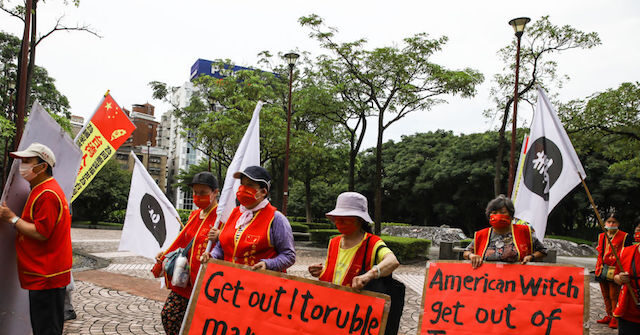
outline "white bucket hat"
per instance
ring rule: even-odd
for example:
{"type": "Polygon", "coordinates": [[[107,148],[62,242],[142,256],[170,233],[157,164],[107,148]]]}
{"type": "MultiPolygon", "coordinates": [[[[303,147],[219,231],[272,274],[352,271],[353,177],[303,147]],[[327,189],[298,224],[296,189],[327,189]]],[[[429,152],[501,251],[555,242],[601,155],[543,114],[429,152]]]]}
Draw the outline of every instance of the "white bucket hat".
{"type": "Polygon", "coordinates": [[[368,213],[368,205],[366,197],[356,192],[344,192],[337,197],[335,209],[327,213],[326,212],[326,216],[356,216],[361,218],[369,223],[374,222],[371,218],[368,213]]]}

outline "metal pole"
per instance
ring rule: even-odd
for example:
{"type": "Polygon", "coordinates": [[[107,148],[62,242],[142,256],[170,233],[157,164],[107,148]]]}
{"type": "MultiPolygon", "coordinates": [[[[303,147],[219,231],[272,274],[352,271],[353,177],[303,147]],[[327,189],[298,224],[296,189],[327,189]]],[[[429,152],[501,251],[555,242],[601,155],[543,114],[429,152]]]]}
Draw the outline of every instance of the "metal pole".
{"type": "Polygon", "coordinates": [[[508,195],[510,198],[512,193],[514,184],[515,166],[515,153],[517,122],[517,114],[518,100],[519,98],[518,93],[519,71],[520,45],[522,33],[516,33],[517,39],[516,67],[515,70],[515,82],[513,108],[512,126],[511,143],[510,155],[509,178],[508,195]]]}
{"type": "Polygon", "coordinates": [[[283,201],[282,212],[285,216],[287,213],[288,191],[289,162],[289,157],[290,135],[291,120],[292,104],[292,81],[293,69],[294,65],[290,63],[289,90],[288,104],[287,123],[286,144],[285,153],[284,174],[283,197],[283,201]]]}
{"type": "Polygon", "coordinates": [[[17,103],[16,112],[16,134],[14,144],[15,151],[16,149],[17,151],[24,127],[25,110],[26,108],[28,60],[30,32],[32,5],[32,0],[26,0],[25,23],[21,49],[20,68],[20,77],[18,81],[18,91],[16,105],[17,103]]]}

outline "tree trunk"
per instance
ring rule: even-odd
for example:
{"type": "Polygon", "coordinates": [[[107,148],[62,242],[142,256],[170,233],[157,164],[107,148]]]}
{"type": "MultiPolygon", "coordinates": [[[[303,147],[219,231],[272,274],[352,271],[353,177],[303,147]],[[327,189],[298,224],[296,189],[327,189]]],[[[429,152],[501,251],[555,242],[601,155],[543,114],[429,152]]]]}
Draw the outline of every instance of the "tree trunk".
{"type": "Polygon", "coordinates": [[[311,223],[312,214],[311,211],[311,179],[307,178],[305,181],[305,203],[306,221],[307,223],[311,223]]]}
{"type": "MultiPolygon", "coordinates": [[[[31,105],[31,91],[33,74],[35,65],[36,45],[37,23],[36,25],[37,14],[37,0],[33,0],[33,3],[31,23],[30,47],[29,52],[29,62],[27,72],[26,102],[25,109],[31,105]]],[[[25,111],[25,115],[27,115],[26,110],[25,111]]]]}
{"type": "Polygon", "coordinates": [[[351,149],[349,153],[349,160],[348,181],[348,191],[354,192],[355,188],[355,163],[357,155],[357,150],[351,149]]]}
{"type": "Polygon", "coordinates": [[[383,124],[383,120],[384,112],[380,111],[378,118],[378,134],[376,150],[376,162],[375,185],[375,220],[375,228],[374,233],[379,236],[381,232],[382,200],[382,153],[383,133],[384,129],[383,124]]]}

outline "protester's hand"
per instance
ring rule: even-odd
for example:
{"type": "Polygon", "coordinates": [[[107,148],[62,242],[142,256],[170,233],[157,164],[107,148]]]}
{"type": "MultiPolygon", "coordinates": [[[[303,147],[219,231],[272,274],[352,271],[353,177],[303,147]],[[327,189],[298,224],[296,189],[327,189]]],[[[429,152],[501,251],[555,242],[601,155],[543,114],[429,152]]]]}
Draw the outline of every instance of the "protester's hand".
{"type": "Polygon", "coordinates": [[[6,222],[9,223],[11,219],[15,217],[16,216],[10,208],[8,208],[6,202],[3,202],[1,206],[0,207],[0,221],[6,222]]]}
{"type": "Polygon", "coordinates": [[[524,265],[533,260],[534,257],[532,255],[528,255],[524,257],[521,263],[522,264],[524,265]]]}
{"type": "Polygon", "coordinates": [[[318,277],[321,275],[323,268],[323,263],[316,263],[318,264],[313,264],[309,265],[308,270],[310,274],[314,277],[318,277]]]}
{"type": "Polygon", "coordinates": [[[162,262],[163,252],[164,251],[160,251],[156,256],[155,259],[157,263],[158,263],[162,262]]]}
{"type": "Polygon", "coordinates": [[[212,227],[209,232],[208,235],[208,240],[214,242],[212,243],[216,243],[218,241],[218,237],[220,232],[220,230],[212,227]]]}
{"type": "Polygon", "coordinates": [[[366,273],[355,277],[354,277],[352,281],[351,287],[357,290],[359,290],[363,288],[373,279],[373,275],[369,272],[366,273]]]}
{"type": "Polygon", "coordinates": [[[477,268],[482,265],[483,261],[483,260],[482,256],[474,254],[469,255],[469,257],[471,261],[472,266],[474,269],[477,268]]]}
{"type": "Polygon", "coordinates": [[[618,274],[620,281],[622,284],[626,284],[630,282],[629,272],[620,272],[618,274]]]}
{"type": "Polygon", "coordinates": [[[209,254],[205,252],[205,253],[202,254],[200,258],[200,262],[203,263],[207,263],[211,258],[210,254],[209,254]]]}
{"type": "Polygon", "coordinates": [[[252,270],[265,270],[267,269],[266,264],[264,261],[260,261],[251,267],[252,270]]]}

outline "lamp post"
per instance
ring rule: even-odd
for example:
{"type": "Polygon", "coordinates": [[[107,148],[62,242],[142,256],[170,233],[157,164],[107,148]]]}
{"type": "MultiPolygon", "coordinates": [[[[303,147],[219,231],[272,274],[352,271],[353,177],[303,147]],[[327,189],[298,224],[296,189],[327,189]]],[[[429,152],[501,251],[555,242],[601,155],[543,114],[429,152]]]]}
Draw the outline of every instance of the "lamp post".
{"type": "Polygon", "coordinates": [[[282,212],[285,216],[287,213],[288,191],[289,160],[290,132],[291,123],[292,105],[292,86],[293,70],[296,62],[299,57],[299,54],[291,52],[284,55],[285,59],[286,59],[289,66],[289,90],[288,103],[287,122],[286,145],[285,152],[284,173],[283,196],[283,201],[282,212]]]}
{"type": "Polygon", "coordinates": [[[520,46],[521,38],[523,34],[525,26],[531,19],[527,17],[521,17],[510,20],[509,23],[514,29],[517,40],[515,76],[515,82],[514,93],[512,125],[511,144],[510,156],[509,177],[508,195],[511,197],[514,183],[515,167],[515,153],[516,131],[518,97],[519,66],[520,56],[520,46]]]}
{"type": "Polygon", "coordinates": [[[33,0],[27,0],[25,4],[25,16],[23,37],[21,47],[21,53],[19,63],[19,74],[17,91],[16,106],[15,115],[16,113],[16,134],[14,142],[14,149],[17,150],[24,128],[24,123],[27,95],[28,95],[27,88],[27,82],[28,62],[31,21],[31,15],[33,3],[33,0]]]}
{"type": "Polygon", "coordinates": [[[149,171],[150,159],[150,147],[152,143],[151,141],[152,137],[153,126],[152,124],[148,124],[148,132],[147,151],[147,171],[149,171]]]}

